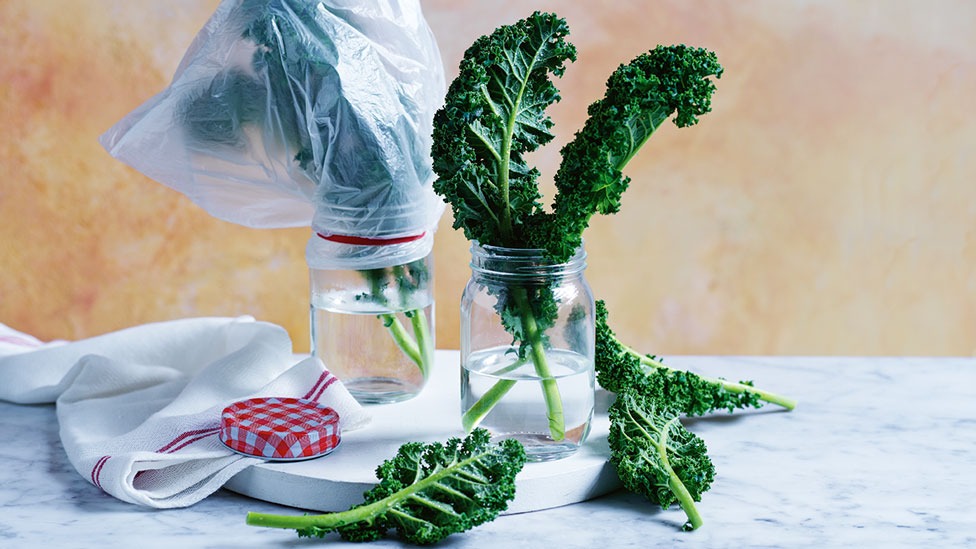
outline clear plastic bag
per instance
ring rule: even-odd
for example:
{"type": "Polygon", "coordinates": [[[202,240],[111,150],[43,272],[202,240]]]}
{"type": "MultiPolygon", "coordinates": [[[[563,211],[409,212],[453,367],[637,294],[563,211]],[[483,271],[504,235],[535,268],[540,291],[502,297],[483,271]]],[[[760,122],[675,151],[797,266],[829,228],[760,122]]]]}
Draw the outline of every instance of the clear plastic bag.
{"type": "Polygon", "coordinates": [[[440,54],[416,0],[224,0],[189,47],[169,87],[135,110],[102,135],[99,141],[113,156],[150,177],[182,193],[216,217],[253,228],[312,226],[313,233],[305,254],[311,268],[369,269],[404,264],[427,255],[443,204],[431,190],[430,141],[432,116],[443,100],[445,89],[440,54]]]}

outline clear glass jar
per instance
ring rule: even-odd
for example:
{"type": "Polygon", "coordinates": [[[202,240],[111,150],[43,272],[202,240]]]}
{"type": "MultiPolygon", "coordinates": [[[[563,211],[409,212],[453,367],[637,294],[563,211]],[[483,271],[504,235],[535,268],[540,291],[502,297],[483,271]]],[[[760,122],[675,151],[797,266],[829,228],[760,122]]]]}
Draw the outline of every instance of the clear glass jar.
{"type": "Polygon", "coordinates": [[[364,270],[342,270],[310,269],[311,289],[310,312],[312,354],[321,358],[331,372],[341,380],[353,396],[361,403],[386,403],[402,401],[417,395],[426,383],[434,358],[433,277],[431,253],[414,262],[387,268],[364,270]]]}
{"type": "Polygon", "coordinates": [[[474,244],[472,248],[472,276],[465,288],[461,304],[461,408],[463,426],[467,431],[479,426],[488,429],[495,438],[515,438],[524,444],[530,460],[543,461],[567,457],[577,450],[587,437],[594,409],[594,350],[595,328],[593,295],[583,275],[586,254],[582,248],[565,264],[552,264],[546,261],[541,250],[501,248],[474,244]]]}

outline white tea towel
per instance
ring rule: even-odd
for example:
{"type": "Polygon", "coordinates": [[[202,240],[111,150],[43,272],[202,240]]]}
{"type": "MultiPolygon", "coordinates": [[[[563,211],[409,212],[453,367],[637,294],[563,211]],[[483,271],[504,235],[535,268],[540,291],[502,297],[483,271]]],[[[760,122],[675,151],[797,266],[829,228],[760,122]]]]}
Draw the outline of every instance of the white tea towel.
{"type": "Polygon", "coordinates": [[[237,472],[262,460],[234,454],[218,440],[221,409],[235,401],[256,396],[297,397],[315,400],[338,411],[342,431],[356,430],[369,422],[367,413],[316,357],[295,362],[288,333],[279,326],[243,317],[186,319],[139,326],[71,343],[46,344],[0,324],[0,399],[20,403],[56,402],[61,440],[71,463],[83,477],[109,494],[125,501],[158,508],[182,507],[193,504],[212,493],[237,472]]]}

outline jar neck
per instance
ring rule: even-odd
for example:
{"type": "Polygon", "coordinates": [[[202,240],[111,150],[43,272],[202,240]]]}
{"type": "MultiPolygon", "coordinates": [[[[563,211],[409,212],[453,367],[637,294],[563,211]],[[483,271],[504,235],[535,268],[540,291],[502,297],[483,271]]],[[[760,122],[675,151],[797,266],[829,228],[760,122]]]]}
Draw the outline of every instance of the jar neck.
{"type": "Polygon", "coordinates": [[[554,263],[549,260],[541,249],[508,248],[479,244],[472,241],[471,252],[472,256],[471,265],[473,276],[477,279],[491,279],[501,282],[527,282],[532,281],[543,282],[561,279],[581,277],[586,265],[586,253],[584,247],[580,246],[569,260],[563,263],[554,263]]]}

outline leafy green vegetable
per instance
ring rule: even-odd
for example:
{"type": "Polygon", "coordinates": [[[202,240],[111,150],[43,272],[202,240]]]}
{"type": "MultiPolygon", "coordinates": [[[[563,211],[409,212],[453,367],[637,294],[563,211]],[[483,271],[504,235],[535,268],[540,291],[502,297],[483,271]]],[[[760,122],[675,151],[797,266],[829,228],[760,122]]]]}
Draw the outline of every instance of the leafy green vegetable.
{"type": "Polygon", "coordinates": [[[694,504],[708,488],[714,476],[714,468],[706,454],[705,444],[681,426],[677,419],[679,412],[693,416],[725,408],[732,412],[735,408],[760,407],[762,401],[778,404],[792,410],[796,403],[792,399],[757,389],[749,382],[734,383],[669,368],[653,355],[642,355],[619,342],[609,325],[607,308],[603,301],[597,301],[596,358],[597,381],[607,390],[618,393],[616,401],[610,408],[611,431],[609,435],[611,458],[625,487],[632,491],[643,494],[666,508],[677,501],[689,517],[684,529],[695,529],[703,523],[694,504]]]}
{"type": "MultiPolygon", "coordinates": [[[[523,156],[552,140],[552,123],[544,110],[561,97],[549,77],[563,75],[566,60],[575,61],[576,49],[564,39],[569,32],[565,21],[552,14],[538,13],[480,38],[465,52],[457,78],[451,84],[443,107],[435,116],[433,149],[434,169],[439,177],[433,188],[453,207],[454,227],[481,245],[543,249],[553,263],[567,262],[581,245],[581,235],[594,213],[611,214],[619,210],[621,196],[630,181],[620,171],[661,124],[673,116],[677,127],[689,126],[710,109],[711,95],[715,88],[709,77],[723,74],[714,52],[682,45],[660,46],[620,67],[609,77],[605,97],[589,106],[589,120],[562,151],[563,159],[555,178],[558,191],[550,213],[542,208],[537,182],[538,170],[526,164],[523,156]]],[[[555,323],[559,307],[551,288],[537,286],[488,289],[498,297],[497,308],[504,327],[519,344],[519,358],[531,357],[542,383],[552,439],[564,438],[562,406],[556,381],[552,379],[544,351],[550,346],[545,331],[555,323]]],[[[469,429],[482,419],[496,402],[481,400],[475,416],[465,416],[463,422],[469,429]]],[[[501,385],[484,396],[500,400],[508,391],[501,385]]]]}
{"type": "Polygon", "coordinates": [[[611,451],[611,460],[624,486],[629,490],[643,495],[666,509],[677,502],[689,518],[683,529],[693,530],[701,526],[702,520],[694,504],[709,487],[714,478],[714,467],[707,455],[704,442],[681,425],[675,411],[654,398],[648,398],[628,389],[619,395],[609,410],[611,425],[608,438],[611,451]]]}
{"type": "Polygon", "coordinates": [[[620,343],[608,323],[608,314],[605,303],[601,300],[596,302],[597,316],[595,365],[599,384],[609,391],[620,393],[629,390],[663,403],[687,415],[700,415],[719,409],[733,410],[737,408],[760,407],[762,401],[777,404],[791,410],[795,407],[796,403],[793,399],[758,389],[749,380],[737,383],[697,375],[693,373],[669,368],[658,358],[652,355],[643,355],[620,343]]]}
{"type": "Polygon", "coordinates": [[[267,94],[263,84],[253,77],[240,70],[229,70],[215,76],[207,87],[189,94],[181,107],[188,136],[194,142],[236,148],[244,145],[243,127],[257,123],[263,119],[263,106],[267,94]]]}
{"type": "Polygon", "coordinates": [[[443,108],[435,114],[432,153],[434,170],[439,177],[433,188],[453,207],[455,228],[463,230],[468,239],[484,244],[505,247],[521,247],[523,228],[533,212],[539,208],[538,169],[527,167],[523,155],[552,140],[551,120],[543,111],[560,97],[548,75],[562,76],[566,60],[575,61],[576,48],[564,40],[569,30],[566,22],[554,15],[537,13],[512,25],[503,26],[475,41],[464,54],[458,76],[449,87],[443,108]]]}
{"type": "MultiPolygon", "coordinates": [[[[503,26],[475,41],[464,54],[458,76],[449,87],[444,107],[435,114],[432,153],[434,170],[439,177],[433,188],[453,207],[455,228],[462,229],[467,237],[485,246],[521,247],[525,226],[539,209],[538,170],[527,167],[523,155],[550,141],[552,122],[543,111],[560,97],[549,76],[562,76],[566,60],[575,60],[575,48],[564,40],[569,28],[564,21],[553,14],[537,13],[512,25],[503,26]]],[[[558,385],[552,375],[545,352],[547,345],[545,330],[553,324],[557,313],[555,299],[548,287],[515,286],[496,290],[499,311],[505,327],[520,344],[520,357],[530,355],[542,385],[552,440],[562,440],[565,436],[565,425],[558,385]]]]}
{"type": "Polygon", "coordinates": [[[674,124],[680,128],[696,124],[699,116],[711,111],[711,96],[716,88],[708,76],[720,78],[723,71],[714,52],[682,45],[657,47],[621,66],[608,78],[606,95],[588,108],[589,117],[584,126],[562,150],[562,162],[555,178],[558,191],[553,206],[553,213],[537,225],[535,244],[547,249],[555,261],[566,261],[581,244],[582,233],[594,213],[611,214],[619,210],[621,196],[630,183],[630,178],[623,176],[621,171],[663,122],[674,116],[674,124]]]}
{"type": "Polygon", "coordinates": [[[303,537],[322,536],[335,531],[348,541],[373,541],[381,538],[388,529],[395,528],[401,538],[411,543],[422,544],[434,543],[453,533],[461,532],[494,519],[515,496],[515,476],[523,468],[526,458],[522,445],[513,438],[490,444],[488,431],[478,429],[463,439],[453,438],[444,443],[407,443],[400,447],[396,456],[380,465],[376,472],[379,484],[364,494],[364,502],[344,512],[318,515],[284,516],[248,513],[246,521],[250,525],[294,529],[303,537]]]}

